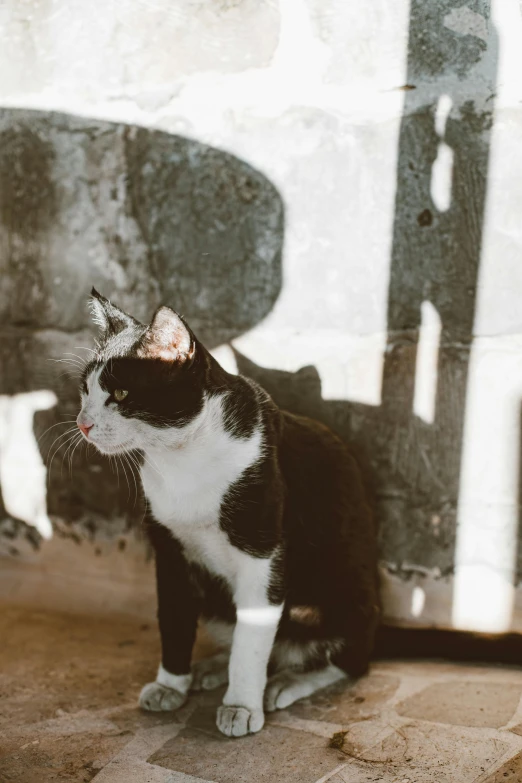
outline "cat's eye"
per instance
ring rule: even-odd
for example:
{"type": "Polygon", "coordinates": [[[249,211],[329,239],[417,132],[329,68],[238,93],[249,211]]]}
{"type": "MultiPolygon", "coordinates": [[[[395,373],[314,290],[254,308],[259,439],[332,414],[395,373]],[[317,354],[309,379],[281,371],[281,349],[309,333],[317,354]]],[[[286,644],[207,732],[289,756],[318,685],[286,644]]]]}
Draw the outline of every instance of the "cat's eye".
{"type": "Polygon", "coordinates": [[[116,401],[119,402],[123,401],[128,395],[129,392],[127,390],[119,389],[115,389],[113,392],[113,396],[116,401]]]}

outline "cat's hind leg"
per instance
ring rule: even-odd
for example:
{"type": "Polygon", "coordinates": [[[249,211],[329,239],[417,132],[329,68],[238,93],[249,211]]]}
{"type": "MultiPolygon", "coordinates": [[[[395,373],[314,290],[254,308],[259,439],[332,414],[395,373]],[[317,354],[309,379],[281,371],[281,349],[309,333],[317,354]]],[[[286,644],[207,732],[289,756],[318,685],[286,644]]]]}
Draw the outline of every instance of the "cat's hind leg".
{"type": "Polygon", "coordinates": [[[196,691],[203,690],[211,690],[229,682],[228,677],[229,652],[220,652],[208,658],[197,662],[192,665],[193,681],[192,679],[191,689],[196,691]]]}
{"type": "Polygon", "coordinates": [[[346,673],[331,663],[322,668],[304,672],[299,672],[288,669],[277,673],[269,680],[265,691],[264,706],[267,712],[286,708],[296,701],[311,695],[321,689],[333,684],[346,677],[346,673]]]}
{"type": "Polygon", "coordinates": [[[192,664],[193,679],[191,689],[195,691],[211,690],[228,683],[229,677],[229,670],[230,650],[232,642],[234,627],[232,623],[214,617],[203,622],[206,632],[221,650],[215,654],[192,664]]]}

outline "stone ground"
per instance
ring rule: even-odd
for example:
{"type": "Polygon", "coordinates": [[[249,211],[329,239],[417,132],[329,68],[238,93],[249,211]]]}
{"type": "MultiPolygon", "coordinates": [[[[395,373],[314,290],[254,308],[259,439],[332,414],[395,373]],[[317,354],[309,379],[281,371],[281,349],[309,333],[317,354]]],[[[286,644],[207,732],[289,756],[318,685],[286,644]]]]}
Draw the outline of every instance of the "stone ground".
{"type": "MultiPolygon", "coordinates": [[[[299,783],[516,783],[522,780],[522,670],[503,667],[465,666],[439,662],[375,662],[370,675],[355,683],[339,685],[269,717],[261,734],[237,740],[227,740],[216,731],[213,717],[222,692],[197,695],[176,715],[145,714],[135,706],[140,686],[154,676],[158,655],[158,638],[154,625],[126,618],[84,617],[2,606],[0,616],[0,775],[1,783],[47,783],[51,781],[121,783],[239,783],[255,781],[299,783]]],[[[197,649],[200,657],[211,652],[203,640],[197,649]]]]}

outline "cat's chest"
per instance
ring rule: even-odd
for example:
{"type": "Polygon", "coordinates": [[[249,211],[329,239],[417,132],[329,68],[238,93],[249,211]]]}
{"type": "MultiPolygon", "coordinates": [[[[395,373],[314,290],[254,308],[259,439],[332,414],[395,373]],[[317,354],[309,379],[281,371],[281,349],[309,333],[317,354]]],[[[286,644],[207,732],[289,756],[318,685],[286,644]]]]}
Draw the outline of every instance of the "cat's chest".
{"type": "Polygon", "coordinates": [[[213,443],[202,444],[200,448],[178,449],[172,452],[146,454],[141,474],[144,491],[155,519],[170,529],[183,546],[189,559],[230,580],[234,567],[233,548],[219,526],[220,511],[224,497],[231,487],[240,479],[243,472],[259,458],[261,451],[261,437],[259,432],[247,440],[233,439],[227,435],[216,438],[213,443]]]}
{"type": "Polygon", "coordinates": [[[218,520],[222,500],[232,482],[225,475],[210,475],[195,464],[186,466],[175,461],[166,460],[156,469],[146,464],[141,471],[143,487],[155,518],[178,534],[185,528],[207,526],[218,520]]]}
{"type": "Polygon", "coordinates": [[[212,574],[222,577],[234,594],[237,584],[237,577],[242,564],[247,556],[231,544],[225,532],[215,525],[196,525],[174,527],[173,531],[181,542],[183,546],[185,556],[189,562],[195,563],[203,567],[212,574]]]}

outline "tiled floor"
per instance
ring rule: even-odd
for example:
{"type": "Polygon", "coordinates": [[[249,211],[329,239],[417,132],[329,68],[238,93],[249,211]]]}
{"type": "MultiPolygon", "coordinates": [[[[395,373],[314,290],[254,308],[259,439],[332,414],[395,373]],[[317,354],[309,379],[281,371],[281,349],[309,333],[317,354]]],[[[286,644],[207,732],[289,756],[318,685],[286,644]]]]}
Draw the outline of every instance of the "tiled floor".
{"type": "MultiPolygon", "coordinates": [[[[218,734],[213,721],[222,691],[197,695],[176,715],[144,714],[137,709],[135,701],[141,685],[153,677],[159,653],[155,626],[122,619],[82,618],[0,607],[0,782],[43,783],[50,781],[113,783],[250,783],[254,781],[304,783],[516,783],[522,782],[522,669],[423,662],[375,663],[370,675],[354,684],[344,683],[270,716],[261,734],[231,741],[218,734]]],[[[201,644],[198,652],[206,655],[210,649],[201,644]]]]}

